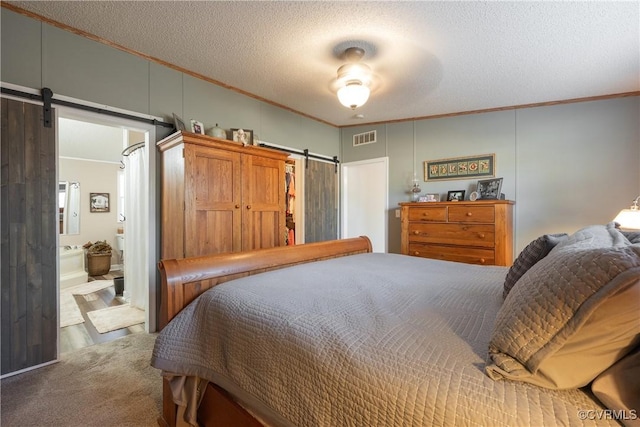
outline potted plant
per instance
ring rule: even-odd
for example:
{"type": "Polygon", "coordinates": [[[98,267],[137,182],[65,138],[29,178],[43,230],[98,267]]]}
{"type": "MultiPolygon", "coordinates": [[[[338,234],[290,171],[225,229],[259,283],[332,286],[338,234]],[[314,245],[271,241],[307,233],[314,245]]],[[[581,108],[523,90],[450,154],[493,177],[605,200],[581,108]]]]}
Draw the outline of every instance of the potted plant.
{"type": "Polygon", "coordinates": [[[87,257],[87,264],[88,274],[91,276],[98,276],[106,274],[110,271],[111,264],[112,248],[110,244],[105,241],[98,241],[94,243],[89,242],[82,247],[86,249],[87,257]]]}

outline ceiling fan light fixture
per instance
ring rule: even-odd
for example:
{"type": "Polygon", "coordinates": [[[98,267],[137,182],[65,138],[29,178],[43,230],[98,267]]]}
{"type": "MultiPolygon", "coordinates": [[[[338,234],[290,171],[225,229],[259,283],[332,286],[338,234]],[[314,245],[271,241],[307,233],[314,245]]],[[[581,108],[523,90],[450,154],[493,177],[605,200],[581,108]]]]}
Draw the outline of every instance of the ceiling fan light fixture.
{"type": "Polygon", "coordinates": [[[337,71],[337,81],[342,85],[337,92],[338,99],[342,105],[353,110],[365,104],[369,98],[370,92],[369,83],[370,85],[372,75],[370,67],[363,63],[358,62],[364,55],[364,50],[360,48],[352,48],[345,50],[345,58],[350,62],[339,67],[337,71]]]}
{"type": "Polygon", "coordinates": [[[355,80],[359,80],[363,84],[367,86],[371,79],[371,71],[370,67],[365,64],[361,63],[350,63],[341,66],[337,72],[337,77],[339,81],[343,81],[348,82],[355,80]]]}
{"type": "Polygon", "coordinates": [[[344,86],[338,90],[337,95],[341,104],[353,110],[365,104],[369,97],[370,91],[368,87],[362,84],[362,82],[358,80],[354,80],[349,82],[344,86]]]}

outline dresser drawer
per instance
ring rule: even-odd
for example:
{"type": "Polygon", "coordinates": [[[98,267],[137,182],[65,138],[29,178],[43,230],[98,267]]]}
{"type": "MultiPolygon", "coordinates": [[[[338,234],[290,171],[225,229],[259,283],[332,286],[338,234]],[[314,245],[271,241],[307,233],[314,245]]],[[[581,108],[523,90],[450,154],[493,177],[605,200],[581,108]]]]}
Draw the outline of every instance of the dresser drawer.
{"type": "Polygon", "coordinates": [[[495,265],[495,260],[494,250],[490,249],[473,248],[457,246],[434,245],[419,243],[409,243],[409,255],[435,259],[460,262],[483,265],[495,265]]]}
{"type": "Polygon", "coordinates": [[[463,222],[467,223],[471,222],[480,223],[494,223],[495,219],[495,210],[494,206],[471,206],[466,205],[462,206],[449,206],[448,213],[448,222],[463,222]]]}
{"type": "Polygon", "coordinates": [[[442,207],[423,207],[413,208],[409,210],[408,217],[409,221],[437,221],[442,222],[446,221],[447,215],[447,210],[444,206],[442,207]]]}
{"type": "Polygon", "coordinates": [[[436,243],[453,245],[474,246],[480,247],[493,248],[495,244],[495,227],[491,224],[474,225],[458,224],[438,224],[414,222],[408,224],[408,239],[409,243],[436,243]]]}

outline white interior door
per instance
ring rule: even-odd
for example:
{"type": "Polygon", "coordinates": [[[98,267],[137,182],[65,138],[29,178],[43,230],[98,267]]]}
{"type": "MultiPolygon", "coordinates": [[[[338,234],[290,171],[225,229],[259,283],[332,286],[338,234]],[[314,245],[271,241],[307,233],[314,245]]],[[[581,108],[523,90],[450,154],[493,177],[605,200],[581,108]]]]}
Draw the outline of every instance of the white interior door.
{"type": "Polygon", "coordinates": [[[364,235],[371,240],[374,252],[387,252],[387,224],[386,213],[388,202],[388,157],[341,164],[341,181],[342,185],[341,194],[341,237],[346,238],[364,235]]]}

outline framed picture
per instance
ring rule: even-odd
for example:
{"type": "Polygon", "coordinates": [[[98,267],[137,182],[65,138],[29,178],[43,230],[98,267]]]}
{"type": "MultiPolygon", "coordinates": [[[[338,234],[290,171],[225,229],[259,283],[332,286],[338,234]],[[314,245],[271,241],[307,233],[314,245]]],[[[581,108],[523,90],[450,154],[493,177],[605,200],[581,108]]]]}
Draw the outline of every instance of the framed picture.
{"type": "Polygon", "coordinates": [[[233,141],[242,143],[244,145],[253,145],[253,131],[245,129],[235,129],[231,128],[232,136],[233,141]]]}
{"type": "Polygon", "coordinates": [[[427,193],[425,197],[427,202],[436,202],[440,201],[440,195],[436,193],[427,193]]]}
{"type": "Polygon", "coordinates": [[[110,212],[109,193],[90,193],[90,212],[94,212],[98,213],[103,212],[110,212]]]}
{"type": "Polygon", "coordinates": [[[493,177],[495,169],[495,154],[486,154],[467,157],[450,158],[424,161],[424,181],[466,179],[477,177],[493,177]]]}
{"type": "Polygon", "coordinates": [[[500,199],[501,195],[501,189],[503,178],[495,178],[491,179],[479,180],[477,184],[477,192],[479,195],[478,199],[500,199]]]}
{"type": "Polygon", "coordinates": [[[447,197],[447,201],[464,201],[465,191],[466,190],[451,190],[453,191],[448,191],[447,197]]]}
{"type": "Polygon", "coordinates": [[[204,127],[203,123],[193,119],[190,121],[191,125],[191,130],[193,133],[200,134],[204,134],[204,127]]]}
{"type": "Polygon", "coordinates": [[[174,124],[176,130],[181,131],[185,131],[187,130],[184,122],[179,116],[174,113],[173,112],[174,124]]]}

